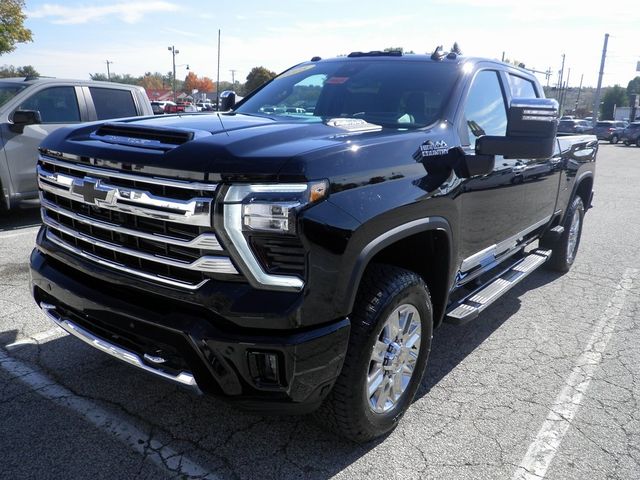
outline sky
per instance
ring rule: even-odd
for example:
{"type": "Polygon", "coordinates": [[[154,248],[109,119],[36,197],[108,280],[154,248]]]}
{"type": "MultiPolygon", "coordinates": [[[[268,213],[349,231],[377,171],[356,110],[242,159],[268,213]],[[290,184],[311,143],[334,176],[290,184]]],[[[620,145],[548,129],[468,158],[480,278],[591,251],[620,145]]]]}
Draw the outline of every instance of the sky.
{"type": "MultiPolygon", "coordinates": [[[[96,72],[106,73],[106,60],[112,61],[111,72],[141,75],[149,71],[166,73],[172,69],[171,52],[166,48],[174,44],[179,53],[176,57],[178,79],[187,75],[186,64],[198,75],[216,79],[217,33],[221,29],[220,80],[232,80],[232,69],[236,80],[244,81],[252,67],[263,66],[277,72],[317,55],[326,58],[355,51],[379,50],[388,47],[400,47],[420,53],[430,52],[441,43],[447,50],[457,41],[465,55],[500,59],[503,54],[541,72],[551,68],[550,84],[554,86],[565,53],[565,74],[571,86],[578,86],[582,74],[584,86],[596,86],[605,33],[611,34],[602,85],[626,84],[637,75],[636,66],[640,59],[640,11],[635,0],[616,0],[613,12],[600,3],[595,9],[586,0],[536,0],[528,2],[509,0],[296,0],[267,1],[263,0],[224,1],[218,0],[80,0],[26,0],[26,26],[32,30],[34,42],[19,45],[14,52],[0,56],[0,65],[33,65],[42,75],[83,79],[96,72]]],[[[544,75],[538,75],[542,83],[548,83],[544,75]]]]}

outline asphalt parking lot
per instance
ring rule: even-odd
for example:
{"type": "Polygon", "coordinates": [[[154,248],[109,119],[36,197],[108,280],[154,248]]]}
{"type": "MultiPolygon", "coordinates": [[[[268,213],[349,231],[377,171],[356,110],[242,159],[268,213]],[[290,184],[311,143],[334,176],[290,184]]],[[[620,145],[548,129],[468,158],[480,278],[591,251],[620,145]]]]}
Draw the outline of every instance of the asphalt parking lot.
{"type": "Polygon", "coordinates": [[[334,438],[307,417],[258,416],[235,410],[219,400],[196,396],[128,367],[52,327],[30,298],[27,262],[37,229],[38,211],[21,211],[0,220],[0,478],[184,478],[247,479],[260,478],[361,479],[420,478],[449,479],[635,479],[640,478],[640,208],[640,148],[602,144],[597,163],[595,208],[587,214],[580,250],[572,271],[563,276],[539,270],[469,325],[459,327],[445,326],[436,331],[428,371],[415,401],[399,427],[384,440],[360,446],[334,438]]]}

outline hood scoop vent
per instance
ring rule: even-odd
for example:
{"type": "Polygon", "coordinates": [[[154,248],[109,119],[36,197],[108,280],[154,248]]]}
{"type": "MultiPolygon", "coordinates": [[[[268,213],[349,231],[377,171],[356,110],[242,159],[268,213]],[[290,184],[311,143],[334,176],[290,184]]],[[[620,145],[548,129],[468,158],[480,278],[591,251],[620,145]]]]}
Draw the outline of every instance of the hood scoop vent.
{"type": "Polygon", "coordinates": [[[125,145],[135,147],[162,150],[169,150],[185,143],[193,139],[195,135],[194,132],[184,130],[142,127],[115,123],[106,123],[90,135],[92,139],[114,144],[125,145]]]}

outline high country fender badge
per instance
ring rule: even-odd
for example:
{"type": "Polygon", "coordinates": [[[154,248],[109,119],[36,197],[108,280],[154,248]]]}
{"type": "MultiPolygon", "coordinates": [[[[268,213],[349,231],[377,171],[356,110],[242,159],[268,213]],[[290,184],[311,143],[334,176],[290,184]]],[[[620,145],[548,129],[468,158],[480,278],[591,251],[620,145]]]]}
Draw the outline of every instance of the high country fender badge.
{"type": "Polygon", "coordinates": [[[420,152],[422,157],[428,157],[442,155],[446,155],[448,152],[448,146],[446,142],[442,140],[433,142],[429,139],[420,146],[420,152]]]}

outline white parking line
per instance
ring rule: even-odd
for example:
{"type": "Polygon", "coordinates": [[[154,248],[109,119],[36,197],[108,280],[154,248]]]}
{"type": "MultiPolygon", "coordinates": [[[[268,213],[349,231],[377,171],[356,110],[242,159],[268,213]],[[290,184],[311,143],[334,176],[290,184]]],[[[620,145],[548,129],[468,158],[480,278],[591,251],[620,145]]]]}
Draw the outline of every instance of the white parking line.
{"type": "Polygon", "coordinates": [[[22,236],[27,234],[31,234],[36,233],[40,226],[41,225],[36,225],[36,226],[24,228],[17,231],[10,231],[0,232],[0,239],[4,239],[22,236]]]}
{"type": "Polygon", "coordinates": [[[45,375],[22,362],[11,357],[0,349],[0,367],[11,375],[13,379],[21,382],[26,385],[34,392],[49,400],[78,414],[85,420],[106,433],[116,438],[134,451],[144,456],[172,476],[183,478],[193,478],[215,480],[219,478],[180,453],[166,446],[168,442],[155,435],[149,435],[122,416],[102,408],[90,401],[74,394],[45,375]]]}
{"type": "Polygon", "coordinates": [[[514,475],[512,480],[539,480],[544,478],[580,406],[584,396],[602,360],[603,354],[612,335],[620,313],[625,301],[627,293],[631,288],[639,270],[630,268],[624,271],[623,276],[605,310],[604,314],[595,326],[591,337],[586,347],[575,363],[569,376],[565,381],[565,385],[556,398],[547,417],[533,442],[526,453],[514,475]]]}
{"type": "Polygon", "coordinates": [[[6,345],[5,347],[7,350],[11,350],[27,345],[39,344],[50,339],[67,335],[67,332],[61,328],[57,326],[47,331],[37,333],[33,335],[14,342],[6,345]]]}

